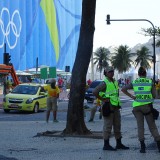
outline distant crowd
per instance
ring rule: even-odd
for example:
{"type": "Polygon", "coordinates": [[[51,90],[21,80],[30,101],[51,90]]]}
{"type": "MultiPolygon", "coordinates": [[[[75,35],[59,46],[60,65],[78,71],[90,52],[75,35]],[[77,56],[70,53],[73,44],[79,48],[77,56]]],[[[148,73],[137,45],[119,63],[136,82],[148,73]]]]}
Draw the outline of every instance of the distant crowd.
{"type": "Polygon", "coordinates": [[[118,78],[118,83],[119,87],[123,88],[122,87],[129,84],[130,82],[129,78],[124,78],[126,79],[121,78],[119,80],[118,78]]]}

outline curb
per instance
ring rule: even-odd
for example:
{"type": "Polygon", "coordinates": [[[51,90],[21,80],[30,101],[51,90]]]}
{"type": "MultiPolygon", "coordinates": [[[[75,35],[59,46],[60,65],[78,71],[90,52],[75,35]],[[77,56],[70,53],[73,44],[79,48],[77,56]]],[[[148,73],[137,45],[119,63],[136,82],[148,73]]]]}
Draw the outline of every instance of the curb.
{"type": "Polygon", "coordinates": [[[85,138],[100,139],[102,139],[103,138],[102,133],[102,131],[91,131],[91,134],[81,135],[75,135],[77,134],[71,135],[67,135],[63,134],[63,131],[58,131],[52,130],[54,131],[49,131],[37,133],[37,135],[33,137],[39,137],[43,136],[52,137],[64,137],[62,138],[66,137],[70,137],[85,138]]]}

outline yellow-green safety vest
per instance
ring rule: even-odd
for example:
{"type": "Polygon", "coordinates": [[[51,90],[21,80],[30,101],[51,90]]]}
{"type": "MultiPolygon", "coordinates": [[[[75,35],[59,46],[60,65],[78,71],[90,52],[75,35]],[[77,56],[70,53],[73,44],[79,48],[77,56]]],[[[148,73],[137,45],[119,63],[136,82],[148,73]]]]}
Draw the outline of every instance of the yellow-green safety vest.
{"type": "Polygon", "coordinates": [[[147,78],[139,78],[137,79],[132,82],[133,88],[136,98],[133,103],[132,105],[133,107],[137,107],[143,105],[148,104],[153,102],[153,97],[151,92],[152,84],[152,80],[147,78]]]}
{"type": "Polygon", "coordinates": [[[106,98],[110,98],[110,101],[113,106],[119,106],[117,107],[121,106],[121,103],[119,97],[119,90],[118,83],[115,79],[114,82],[109,81],[106,77],[104,80],[104,81],[106,85],[106,89],[105,94],[106,98]]]}
{"type": "Polygon", "coordinates": [[[103,98],[107,97],[105,96],[105,92],[101,92],[103,91],[99,92],[99,96],[103,98]]]}

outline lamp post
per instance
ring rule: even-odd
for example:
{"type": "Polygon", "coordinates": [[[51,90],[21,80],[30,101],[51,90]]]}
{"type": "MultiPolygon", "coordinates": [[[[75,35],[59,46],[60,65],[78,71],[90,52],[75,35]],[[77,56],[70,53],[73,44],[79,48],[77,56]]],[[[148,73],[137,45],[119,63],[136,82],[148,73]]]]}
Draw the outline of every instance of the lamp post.
{"type": "Polygon", "coordinates": [[[153,81],[155,84],[155,69],[156,61],[155,46],[155,28],[153,24],[150,20],[144,19],[110,19],[110,15],[108,13],[106,21],[108,26],[110,23],[110,21],[145,21],[149,22],[152,26],[153,30],[153,81]]]}

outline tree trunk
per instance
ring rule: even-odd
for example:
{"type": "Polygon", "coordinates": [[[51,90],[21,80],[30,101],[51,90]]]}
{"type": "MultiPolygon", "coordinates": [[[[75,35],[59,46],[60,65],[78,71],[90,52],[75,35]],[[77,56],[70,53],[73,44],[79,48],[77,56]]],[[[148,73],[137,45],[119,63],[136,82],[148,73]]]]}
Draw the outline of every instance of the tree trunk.
{"type": "Polygon", "coordinates": [[[77,52],[75,61],[72,72],[71,86],[69,102],[68,107],[67,118],[67,122],[65,130],[62,132],[65,134],[77,134],[79,135],[90,134],[90,132],[87,128],[84,121],[84,112],[83,105],[85,92],[86,82],[86,76],[92,53],[93,49],[93,39],[95,27],[94,28],[95,16],[96,4],[96,0],[83,0],[82,5],[82,18],[80,31],[80,35],[77,52]]]}

